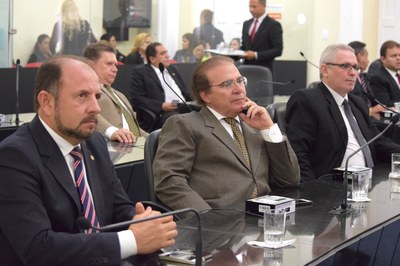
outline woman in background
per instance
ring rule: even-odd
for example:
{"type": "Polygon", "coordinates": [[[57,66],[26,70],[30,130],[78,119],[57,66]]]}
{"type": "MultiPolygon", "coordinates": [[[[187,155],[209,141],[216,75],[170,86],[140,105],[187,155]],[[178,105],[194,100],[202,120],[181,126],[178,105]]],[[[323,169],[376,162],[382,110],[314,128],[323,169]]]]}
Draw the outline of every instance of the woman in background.
{"type": "Polygon", "coordinates": [[[134,42],[134,46],[131,52],[126,58],[125,64],[146,64],[147,62],[146,56],[145,52],[148,45],[152,42],[151,37],[148,33],[140,33],[135,37],[134,42]]]}
{"type": "Polygon", "coordinates": [[[117,47],[117,40],[115,35],[108,33],[106,33],[101,36],[100,40],[107,41],[112,48],[114,49],[114,53],[116,54],[117,61],[120,62],[124,63],[126,59],[126,56],[121,53],[116,47],[117,47]]]}
{"type": "Polygon", "coordinates": [[[229,46],[230,50],[239,50],[241,45],[240,42],[240,38],[233,38],[230,43],[229,46]]]}
{"type": "Polygon", "coordinates": [[[177,51],[176,52],[174,57],[172,58],[178,63],[195,63],[196,59],[193,55],[192,51],[193,39],[193,34],[191,33],[187,33],[182,36],[182,49],[177,51]]]}
{"type": "Polygon", "coordinates": [[[72,0],[65,0],[62,5],[61,13],[59,21],[54,25],[53,31],[50,44],[50,47],[53,54],[68,54],[82,56],[84,50],[88,44],[93,43],[97,41],[88,22],[80,17],[78,9],[74,1],[72,0]]]}
{"type": "Polygon", "coordinates": [[[50,46],[50,37],[46,34],[42,34],[40,35],[39,35],[35,44],[32,54],[31,54],[27,63],[43,62],[50,58],[52,54],[51,55],[50,46]]]}

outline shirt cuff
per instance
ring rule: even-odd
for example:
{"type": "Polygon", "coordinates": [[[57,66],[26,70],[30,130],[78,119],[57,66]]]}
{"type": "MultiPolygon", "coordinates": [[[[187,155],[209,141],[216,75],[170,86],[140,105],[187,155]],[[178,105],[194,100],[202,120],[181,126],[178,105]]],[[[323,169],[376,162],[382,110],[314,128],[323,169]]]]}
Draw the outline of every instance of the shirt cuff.
{"type": "Polygon", "coordinates": [[[132,231],[130,230],[124,230],[124,231],[117,232],[119,241],[121,254],[121,259],[125,259],[129,257],[137,254],[137,245],[135,237],[132,231]]]}
{"type": "Polygon", "coordinates": [[[104,133],[104,135],[107,139],[111,140],[111,136],[118,130],[118,128],[113,126],[109,126],[111,127],[108,127],[104,133]]]}
{"type": "Polygon", "coordinates": [[[275,143],[279,143],[283,141],[284,139],[279,127],[275,122],[273,125],[273,126],[268,129],[267,129],[260,131],[265,141],[275,143]]]}

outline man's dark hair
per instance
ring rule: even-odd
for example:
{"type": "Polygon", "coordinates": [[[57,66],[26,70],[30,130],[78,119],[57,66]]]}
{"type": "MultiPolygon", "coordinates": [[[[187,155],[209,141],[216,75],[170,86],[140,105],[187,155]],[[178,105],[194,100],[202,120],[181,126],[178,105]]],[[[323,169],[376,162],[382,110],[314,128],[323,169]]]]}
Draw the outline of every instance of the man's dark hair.
{"type": "Polygon", "coordinates": [[[158,42],[154,42],[150,44],[147,47],[145,52],[148,65],[149,64],[151,64],[150,57],[155,57],[157,54],[157,47],[162,45],[162,44],[158,42]]]}
{"type": "Polygon", "coordinates": [[[214,12],[208,9],[204,9],[203,11],[202,9],[201,15],[204,19],[205,24],[212,24],[213,16],[214,12]]]}
{"type": "Polygon", "coordinates": [[[391,40],[387,40],[389,41],[384,42],[381,47],[380,52],[380,56],[382,57],[386,57],[386,53],[388,49],[395,47],[396,47],[400,48],[400,44],[395,41],[391,40]]]}
{"type": "Polygon", "coordinates": [[[95,43],[87,46],[84,52],[83,56],[88,59],[92,61],[95,61],[99,59],[100,57],[102,52],[109,52],[114,53],[114,51],[112,47],[108,45],[101,43],[95,43]]]}
{"type": "Polygon", "coordinates": [[[55,56],[44,62],[38,70],[36,74],[35,83],[35,93],[34,104],[35,110],[37,113],[39,106],[38,96],[41,91],[46,91],[52,95],[55,99],[57,103],[58,100],[59,90],[62,84],[62,65],[68,60],[76,60],[84,63],[89,65],[89,61],[86,59],[81,57],[70,55],[63,55],[61,56],[55,56]]]}
{"type": "Polygon", "coordinates": [[[352,41],[354,42],[350,42],[348,45],[354,49],[355,53],[356,56],[361,53],[362,53],[364,49],[366,46],[366,44],[362,42],[358,41],[352,41]]]}

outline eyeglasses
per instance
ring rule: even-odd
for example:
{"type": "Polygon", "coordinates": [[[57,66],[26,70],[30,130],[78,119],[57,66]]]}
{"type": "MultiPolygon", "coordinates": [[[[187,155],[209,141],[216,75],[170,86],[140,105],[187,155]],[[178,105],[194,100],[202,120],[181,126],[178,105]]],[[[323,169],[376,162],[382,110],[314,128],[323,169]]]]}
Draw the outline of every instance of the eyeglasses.
{"type": "Polygon", "coordinates": [[[330,63],[326,63],[326,65],[330,65],[337,66],[342,69],[348,71],[353,70],[353,68],[356,72],[360,72],[361,71],[361,67],[358,65],[357,64],[353,65],[347,63],[343,64],[330,63]]]}
{"type": "Polygon", "coordinates": [[[234,79],[227,80],[219,84],[213,85],[208,86],[210,87],[217,86],[225,89],[229,89],[233,88],[236,84],[239,85],[243,85],[245,88],[247,85],[247,78],[245,77],[240,76],[236,80],[232,80],[234,79]]]}

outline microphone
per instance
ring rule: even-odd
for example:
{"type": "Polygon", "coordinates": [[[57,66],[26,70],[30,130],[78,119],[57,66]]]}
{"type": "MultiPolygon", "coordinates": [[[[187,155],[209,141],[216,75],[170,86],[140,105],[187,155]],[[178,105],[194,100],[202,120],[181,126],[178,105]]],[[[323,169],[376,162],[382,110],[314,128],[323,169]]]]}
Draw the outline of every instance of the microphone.
{"type": "Polygon", "coordinates": [[[292,80],[285,82],[277,82],[266,80],[261,80],[256,82],[259,84],[260,83],[264,83],[276,85],[284,85],[282,86],[292,84],[296,82],[296,80],[292,80]]]}
{"type": "Polygon", "coordinates": [[[375,102],[376,103],[385,109],[391,112],[396,114],[400,114],[400,113],[396,111],[391,109],[382,103],[378,100],[371,94],[367,92],[363,91],[361,92],[366,95],[368,99],[372,102],[375,102]]]}
{"type": "Polygon", "coordinates": [[[344,184],[345,188],[344,195],[342,199],[342,202],[340,206],[342,211],[338,214],[344,214],[348,208],[347,197],[347,192],[348,180],[347,176],[349,159],[352,157],[364,148],[373,142],[384,134],[390,127],[398,122],[400,118],[400,114],[396,114],[396,115],[392,117],[389,124],[378,134],[370,140],[356,150],[348,156],[345,163],[344,178],[344,184]]]}
{"type": "Polygon", "coordinates": [[[17,59],[16,62],[16,104],[15,109],[16,107],[15,114],[16,112],[15,122],[18,127],[20,121],[19,118],[19,79],[20,63],[20,59],[17,59]]]}
{"type": "Polygon", "coordinates": [[[195,249],[196,266],[202,265],[202,232],[201,221],[199,213],[195,210],[191,208],[185,208],[183,209],[166,212],[161,214],[143,218],[134,220],[130,220],[100,227],[93,226],[88,219],[82,216],[77,218],[76,224],[79,228],[85,230],[90,229],[96,230],[102,232],[116,229],[130,225],[156,219],[172,215],[180,214],[188,212],[193,212],[197,219],[197,224],[198,224],[197,228],[196,251],[195,249]]]}
{"type": "Polygon", "coordinates": [[[308,60],[302,51],[300,51],[300,55],[304,58],[306,62],[315,67],[318,69],[319,69],[319,66],[318,66],[312,62],[308,60]]]}
{"type": "Polygon", "coordinates": [[[165,78],[164,73],[165,67],[163,63],[159,63],[159,69],[162,75],[163,80],[167,86],[171,89],[176,96],[182,101],[189,111],[190,112],[194,111],[192,109],[183,98],[179,96],[179,95],[167,82],[165,78]]]}

